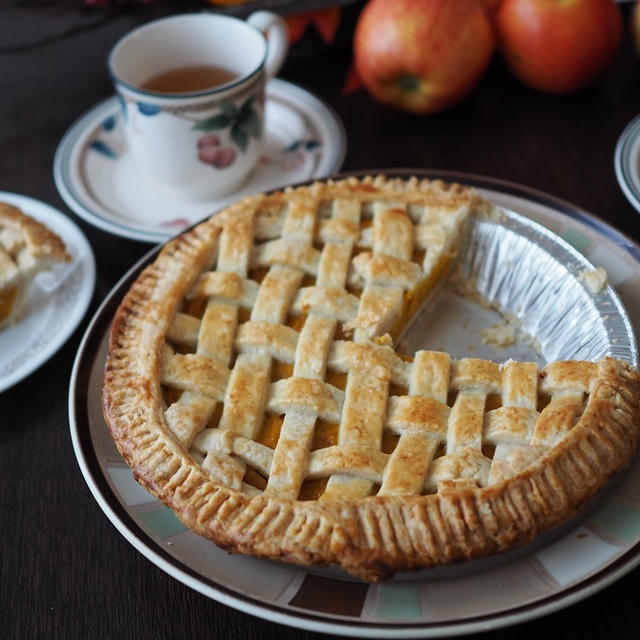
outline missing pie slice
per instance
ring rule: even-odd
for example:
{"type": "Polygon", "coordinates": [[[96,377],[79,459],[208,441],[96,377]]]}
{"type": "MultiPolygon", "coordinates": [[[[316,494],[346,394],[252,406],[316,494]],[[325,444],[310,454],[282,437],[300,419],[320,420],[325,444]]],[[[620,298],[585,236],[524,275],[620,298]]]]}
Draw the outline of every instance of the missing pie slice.
{"type": "Polygon", "coordinates": [[[428,567],[506,550],[571,517],[616,472],[632,460],[640,431],[640,376],[625,363],[608,358],[597,362],[555,362],[540,370],[535,363],[497,363],[470,358],[454,361],[444,352],[418,351],[412,359],[395,352],[391,336],[397,337],[444,275],[462,241],[466,220],[487,205],[470,189],[437,181],[377,177],[328,182],[245,199],[167,244],[154,263],[144,270],[121,303],[112,327],[103,385],[103,413],[118,447],[139,482],[174,510],[189,527],[226,549],[306,565],[337,565],[365,580],[380,580],[394,572],[428,567]]]}
{"type": "Polygon", "coordinates": [[[55,263],[70,262],[71,258],[62,239],[43,224],[22,212],[19,208],[9,204],[0,202],[0,329],[15,322],[24,306],[29,288],[35,276],[55,263]]]}

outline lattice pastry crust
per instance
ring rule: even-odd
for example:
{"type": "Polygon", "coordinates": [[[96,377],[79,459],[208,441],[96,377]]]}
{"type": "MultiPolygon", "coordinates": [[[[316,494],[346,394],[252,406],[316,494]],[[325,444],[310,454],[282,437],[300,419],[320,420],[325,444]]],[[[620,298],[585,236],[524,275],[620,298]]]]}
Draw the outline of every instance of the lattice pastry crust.
{"type": "Polygon", "coordinates": [[[19,208],[0,201],[0,328],[15,321],[24,305],[30,284],[37,273],[57,262],[68,262],[72,259],[67,252],[63,240],[43,224],[22,212],[19,208]]]}
{"type": "Polygon", "coordinates": [[[570,517],[618,470],[630,462],[639,438],[640,377],[625,364],[608,358],[598,362],[555,362],[540,371],[535,364],[511,362],[502,365],[478,359],[451,360],[447,353],[420,351],[411,359],[396,354],[387,333],[397,335],[447,269],[467,219],[483,204],[472,190],[435,181],[389,180],[379,177],[326,183],[245,199],[169,243],[139,277],[119,307],[112,329],[103,390],[104,415],[119,449],[139,482],[173,509],[188,526],[226,549],[303,564],[335,564],[364,579],[379,580],[394,571],[417,569],[507,549],[570,517]]]}

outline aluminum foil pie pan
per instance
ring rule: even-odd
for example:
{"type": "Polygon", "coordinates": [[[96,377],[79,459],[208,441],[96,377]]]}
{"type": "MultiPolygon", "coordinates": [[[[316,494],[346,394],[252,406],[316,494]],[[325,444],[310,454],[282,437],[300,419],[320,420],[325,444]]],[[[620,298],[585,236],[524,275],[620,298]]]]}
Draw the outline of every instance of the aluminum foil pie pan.
{"type": "Polygon", "coordinates": [[[606,281],[606,273],[598,270],[577,250],[543,226],[509,209],[493,209],[472,219],[468,235],[452,273],[428,306],[423,309],[407,332],[401,345],[401,350],[412,353],[419,349],[440,349],[448,351],[454,358],[479,357],[501,362],[510,358],[533,361],[541,365],[554,360],[573,359],[595,360],[605,356],[613,356],[638,366],[638,348],[631,321],[617,293],[606,281]]]}

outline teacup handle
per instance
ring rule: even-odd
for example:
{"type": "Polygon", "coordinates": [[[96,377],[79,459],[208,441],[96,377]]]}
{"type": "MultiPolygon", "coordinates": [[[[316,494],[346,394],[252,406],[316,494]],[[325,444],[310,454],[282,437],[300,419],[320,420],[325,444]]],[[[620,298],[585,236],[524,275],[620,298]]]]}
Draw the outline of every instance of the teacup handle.
{"type": "Polygon", "coordinates": [[[265,63],[265,69],[267,77],[272,77],[277,74],[285,60],[288,50],[288,28],[284,20],[274,13],[263,10],[255,12],[248,16],[247,22],[265,34],[268,41],[268,46],[267,55],[265,63]]]}

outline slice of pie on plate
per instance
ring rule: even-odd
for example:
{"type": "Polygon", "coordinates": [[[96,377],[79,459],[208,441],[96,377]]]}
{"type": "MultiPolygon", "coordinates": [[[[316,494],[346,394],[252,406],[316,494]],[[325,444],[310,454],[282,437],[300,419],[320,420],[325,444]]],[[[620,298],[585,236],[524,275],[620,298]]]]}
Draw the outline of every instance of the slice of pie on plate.
{"type": "Polygon", "coordinates": [[[29,288],[33,280],[38,273],[49,268],[52,264],[70,262],[71,258],[62,239],[45,225],[29,216],[13,205],[0,202],[0,329],[15,322],[24,306],[29,288]]]}
{"type": "Polygon", "coordinates": [[[397,354],[392,344],[446,272],[462,242],[467,219],[490,207],[470,189],[437,181],[377,177],[320,183],[242,200],[169,243],[139,277],[121,303],[112,327],[103,387],[103,412],[117,445],[137,480],[172,509],[190,527],[226,549],[306,565],[338,565],[358,577],[375,581],[398,571],[422,568],[506,550],[571,517],[616,472],[632,460],[640,431],[640,376],[625,363],[608,358],[595,362],[554,362],[539,370],[536,364],[510,361],[502,365],[472,357],[454,361],[444,352],[418,351],[411,359],[397,354]]]}

